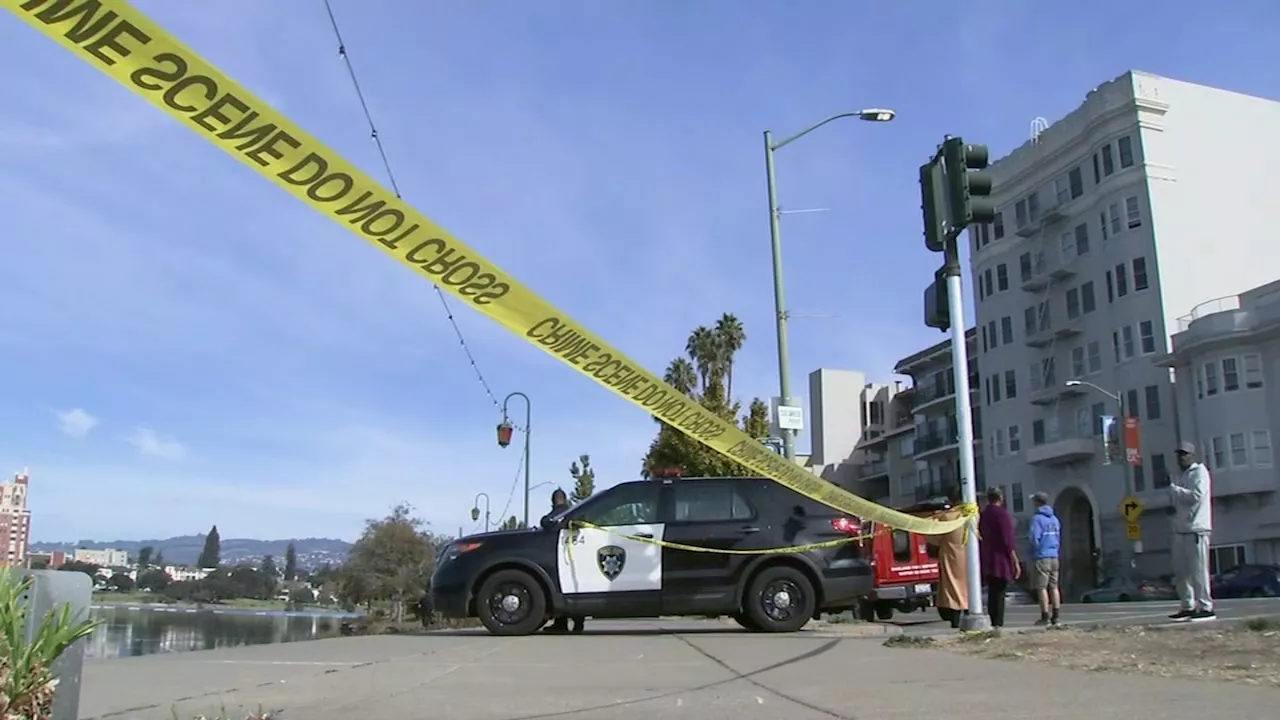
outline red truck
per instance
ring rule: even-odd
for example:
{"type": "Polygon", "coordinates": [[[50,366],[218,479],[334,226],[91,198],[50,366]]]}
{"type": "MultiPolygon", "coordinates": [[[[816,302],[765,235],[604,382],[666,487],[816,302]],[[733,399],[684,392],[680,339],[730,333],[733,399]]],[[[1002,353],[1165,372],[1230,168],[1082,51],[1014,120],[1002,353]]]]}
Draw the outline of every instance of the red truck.
{"type": "MultiPolygon", "coordinates": [[[[925,536],[897,529],[885,530],[868,521],[863,523],[862,533],[873,536],[863,542],[864,550],[869,543],[875,583],[873,593],[862,602],[856,610],[863,621],[890,620],[896,612],[911,612],[928,608],[934,604],[939,578],[938,562],[925,536]]],[[[930,516],[949,507],[945,501],[930,501],[899,509],[903,512],[921,516],[930,516]]]]}

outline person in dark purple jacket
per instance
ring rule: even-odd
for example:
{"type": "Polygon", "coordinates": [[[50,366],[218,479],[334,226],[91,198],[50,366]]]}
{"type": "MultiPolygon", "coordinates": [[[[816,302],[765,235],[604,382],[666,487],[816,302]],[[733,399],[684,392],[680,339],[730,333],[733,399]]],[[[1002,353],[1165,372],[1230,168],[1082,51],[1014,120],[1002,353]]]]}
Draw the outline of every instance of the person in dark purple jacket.
{"type": "Polygon", "coordinates": [[[1021,569],[1016,550],[1015,531],[1015,522],[1010,512],[1006,509],[1002,490],[998,487],[990,487],[987,492],[987,504],[981,512],[979,520],[980,554],[982,582],[988,587],[989,616],[993,627],[998,628],[1003,627],[1005,614],[1005,593],[1009,584],[1020,578],[1021,569]]]}

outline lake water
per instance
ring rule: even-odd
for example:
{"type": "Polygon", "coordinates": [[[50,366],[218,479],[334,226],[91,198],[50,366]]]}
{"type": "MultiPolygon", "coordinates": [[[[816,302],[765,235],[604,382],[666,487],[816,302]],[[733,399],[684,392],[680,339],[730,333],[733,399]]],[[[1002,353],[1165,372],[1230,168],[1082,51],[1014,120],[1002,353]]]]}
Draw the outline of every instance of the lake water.
{"type": "Polygon", "coordinates": [[[322,613],[151,606],[104,605],[91,608],[92,617],[103,622],[87,640],[86,660],[202,650],[236,646],[300,641],[338,636],[341,622],[352,615],[340,613],[322,613]]]}

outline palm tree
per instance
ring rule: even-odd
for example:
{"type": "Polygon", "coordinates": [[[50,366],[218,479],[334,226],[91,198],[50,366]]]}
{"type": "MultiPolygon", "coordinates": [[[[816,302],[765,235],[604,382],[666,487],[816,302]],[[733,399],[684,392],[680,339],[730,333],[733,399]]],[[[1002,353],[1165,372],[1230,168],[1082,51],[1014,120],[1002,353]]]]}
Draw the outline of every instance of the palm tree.
{"type": "Polygon", "coordinates": [[[745,340],[745,330],[740,320],[730,313],[726,313],[716,322],[715,333],[720,356],[718,360],[722,365],[722,369],[726,378],[726,399],[732,403],[732,375],[735,354],[743,347],[745,340]]]}
{"type": "Polygon", "coordinates": [[[690,335],[686,344],[686,352],[695,365],[701,380],[701,390],[705,392],[710,374],[719,361],[718,354],[718,342],[715,333],[705,326],[698,326],[690,335]]]}
{"type": "Polygon", "coordinates": [[[692,363],[685,358],[679,357],[672,360],[664,373],[663,380],[668,384],[687,395],[692,393],[698,380],[698,375],[692,363]]]}

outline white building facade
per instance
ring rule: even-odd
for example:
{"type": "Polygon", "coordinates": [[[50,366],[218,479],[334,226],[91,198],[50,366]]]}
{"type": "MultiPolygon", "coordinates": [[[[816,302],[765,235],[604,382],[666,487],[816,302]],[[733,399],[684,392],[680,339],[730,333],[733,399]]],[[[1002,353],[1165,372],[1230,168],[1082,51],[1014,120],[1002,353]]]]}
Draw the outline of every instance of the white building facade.
{"type": "Polygon", "coordinates": [[[1089,587],[1104,575],[1152,575],[1167,571],[1168,523],[1163,511],[1143,517],[1141,553],[1126,538],[1119,507],[1130,486],[1148,511],[1166,508],[1169,473],[1176,470],[1172,452],[1179,438],[1170,372],[1153,361],[1168,351],[1177,317],[1206,297],[1222,296],[1249,282],[1261,282],[1275,271],[1264,262],[1274,236],[1272,167],[1280,160],[1280,103],[1131,71],[1091,91],[1080,107],[992,166],[998,216],[993,224],[971,230],[975,314],[979,331],[983,419],[988,431],[986,461],[988,482],[1049,493],[1064,524],[1063,583],[1072,591],[1089,587]],[[1120,404],[1140,422],[1142,464],[1125,473],[1124,464],[1103,464],[1099,417],[1120,414],[1120,404]],[[1100,387],[1064,384],[1076,378],[1100,387]],[[1008,440],[1013,433],[1019,438],[1016,451],[1008,440]]]}
{"type": "Polygon", "coordinates": [[[1237,295],[1204,302],[1178,321],[1171,352],[1157,361],[1174,370],[1180,435],[1194,443],[1213,478],[1214,531],[1210,559],[1215,571],[1246,563],[1280,563],[1280,504],[1276,504],[1280,480],[1273,450],[1276,423],[1280,418],[1280,280],[1237,295]]]}

